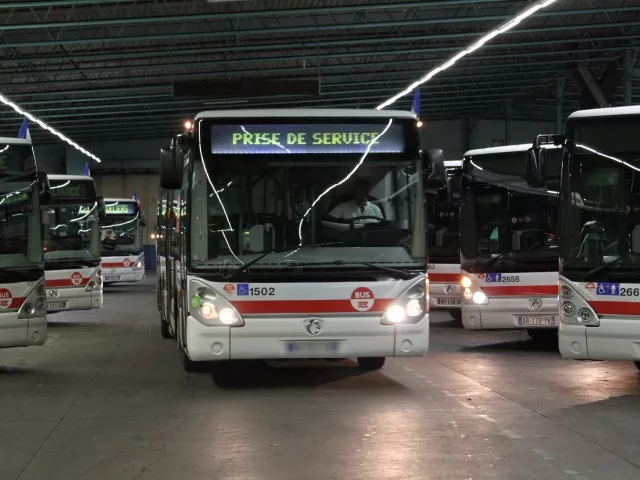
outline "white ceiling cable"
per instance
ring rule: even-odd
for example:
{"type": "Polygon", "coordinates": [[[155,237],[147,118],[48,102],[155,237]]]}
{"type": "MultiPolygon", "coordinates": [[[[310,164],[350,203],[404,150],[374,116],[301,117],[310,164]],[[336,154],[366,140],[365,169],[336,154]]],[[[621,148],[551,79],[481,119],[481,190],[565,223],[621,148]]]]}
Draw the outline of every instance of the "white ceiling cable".
{"type": "Polygon", "coordinates": [[[397,94],[391,97],[376,107],[377,111],[383,109],[391,105],[401,98],[411,93],[421,85],[427,82],[436,75],[454,65],[457,61],[481,48],[485,44],[494,38],[512,29],[524,20],[538,11],[547,7],[556,2],[558,0],[543,0],[528,8],[507,22],[496,29],[490,32],[474,43],[460,52],[444,63],[428,72],[428,73],[397,94]]]}
{"type": "Polygon", "coordinates": [[[99,158],[76,143],[43,121],[26,111],[3,95],[0,93],[0,102],[1,102],[11,108],[19,114],[24,116],[29,120],[73,147],[79,151],[97,162],[101,162],[100,158],[99,158]]]}

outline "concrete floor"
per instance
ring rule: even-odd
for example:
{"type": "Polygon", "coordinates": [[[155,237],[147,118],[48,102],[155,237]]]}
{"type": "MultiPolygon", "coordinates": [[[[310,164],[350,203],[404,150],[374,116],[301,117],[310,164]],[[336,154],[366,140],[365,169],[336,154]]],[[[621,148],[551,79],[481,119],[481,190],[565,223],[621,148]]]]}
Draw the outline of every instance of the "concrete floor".
{"type": "Polygon", "coordinates": [[[421,479],[472,480],[490,479],[637,480],[640,476],[640,376],[631,363],[563,361],[555,351],[538,348],[521,333],[468,332],[452,324],[444,313],[433,314],[432,347],[428,358],[388,361],[382,372],[359,375],[352,362],[291,367],[256,367],[231,384],[209,374],[184,374],[174,342],[160,338],[153,277],[141,284],[107,289],[102,311],[51,316],[50,338],[43,348],[0,350],[0,480],[108,479],[233,480],[421,479]]]}

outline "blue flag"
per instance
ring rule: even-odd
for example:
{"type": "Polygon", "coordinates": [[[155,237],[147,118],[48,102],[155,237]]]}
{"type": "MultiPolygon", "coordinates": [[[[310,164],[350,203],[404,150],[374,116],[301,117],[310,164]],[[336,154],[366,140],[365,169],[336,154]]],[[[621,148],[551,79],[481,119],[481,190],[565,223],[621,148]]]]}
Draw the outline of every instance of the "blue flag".
{"type": "Polygon", "coordinates": [[[419,116],[420,114],[420,89],[415,89],[414,93],[411,110],[414,115],[419,116]]]}
{"type": "Polygon", "coordinates": [[[134,192],[133,197],[134,200],[139,201],[139,197],[138,197],[137,193],[134,192]]]}
{"type": "Polygon", "coordinates": [[[18,138],[23,139],[31,140],[28,124],[26,116],[22,123],[18,134],[18,138]]]}
{"type": "Polygon", "coordinates": [[[89,162],[87,161],[83,169],[82,174],[84,176],[90,176],[90,173],[89,162]]]}

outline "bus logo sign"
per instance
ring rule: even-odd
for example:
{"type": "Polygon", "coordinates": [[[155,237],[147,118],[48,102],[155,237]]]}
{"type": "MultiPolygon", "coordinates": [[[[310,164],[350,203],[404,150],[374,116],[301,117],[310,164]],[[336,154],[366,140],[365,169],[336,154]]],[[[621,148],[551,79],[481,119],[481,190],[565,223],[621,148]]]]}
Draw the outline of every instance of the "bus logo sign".
{"type": "Polygon", "coordinates": [[[131,263],[129,258],[125,258],[123,262],[123,263],[125,267],[129,267],[131,263]]]}
{"type": "Polygon", "coordinates": [[[375,302],[375,298],[373,292],[369,288],[365,287],[359,287],[354,290],[351,295],[351,303],[353,308],[358,311],[363,312],[369,311],[373,306],[375,302]]]}
{"type": "Polygon", "coordinates": [[[9,308],[12,302],[12,296],[11,292],[7,289],[5,288],[1,288],[0,291],[0,310],[4,310],[9,308]]]}
{"type": "Polygon", "coordinates": [[[229,295],[233,295],[235,293],[236,289],[235,285],[233,284],[226,284],[223,288],[224,292],[229,295]]]}
{"type": "Polygon", "coordinates": [[[78,272],[74,272],[71,276],[71,281],[73,285],[79,286],[82,282],[82,274],[78,272]]]}
{"type": "Polygon", "coordinates": [[[322,329],[322,320],[318,318],[309,318],[304,321],[304,325],[306,330],[309,335],[315,336],[321,333],[322,329]]]}

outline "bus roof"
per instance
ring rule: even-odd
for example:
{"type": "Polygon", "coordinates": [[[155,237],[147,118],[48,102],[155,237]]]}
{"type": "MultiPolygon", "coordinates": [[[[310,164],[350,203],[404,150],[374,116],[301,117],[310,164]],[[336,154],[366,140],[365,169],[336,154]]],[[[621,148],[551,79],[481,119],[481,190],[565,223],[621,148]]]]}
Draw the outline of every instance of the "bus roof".
{"type": "MultiPolygon", "coordinates": [[[[502,153],[523,152],[527,151],[528,149],[532,147],[532,142],[527,144],[511,145],[470,150],[464,154],[464,157],[479,155],[498,154],[502,153]]],[[[557,148],[561,148],[561,146],[549,145],[542,145],[543,148],[549,148],[553,149],[557,148]]]]}
{"type": "Polygon", "coordinates": [[[332,118],[336,117],[355,118],[389,118],[416,119],[416,115],[410,112],[393,110],[357,109],[323,109],[301,108],[299,109],[253,109],[231,110],[220,110],[204,111],[197,114],[195,120],[206,118],[284,118],[289,117],[312,118],[332,118]]]}
{"type": "Polygon", "coordinates": [[[79,175],[54,174],[49,174],[47,175],[50,181],[51,180],[57,180],[88,181],[92,181],[93,183],[93,178],[89,176],[79,175]]]}
{"type": "Polygon", "coordinates": [[[569,115],[568,120],[580,118],[587,118],[602,117],[624,115],[635,115],[640,114],[640,105],[636,105],[632,106],[613,107],[592,109],[576,111],[569,115]]]}
{"type": "Polygon", "coordinates": [[[32,143],[30,140],[26,139],[7,137],[0,137],[0,144],[4,144],[5,145],[9,144],[22,145],[32,145],[32,143]]]}

